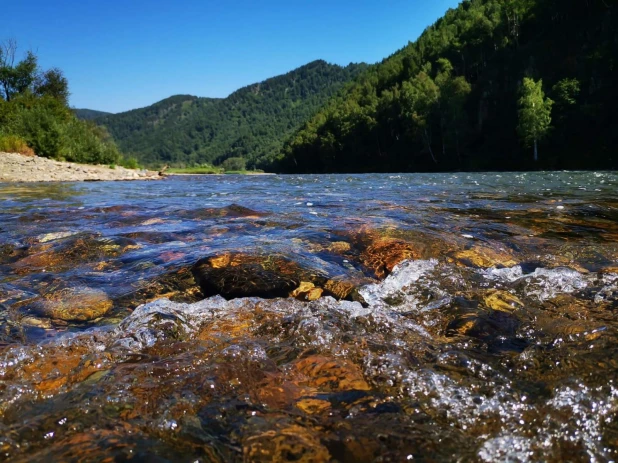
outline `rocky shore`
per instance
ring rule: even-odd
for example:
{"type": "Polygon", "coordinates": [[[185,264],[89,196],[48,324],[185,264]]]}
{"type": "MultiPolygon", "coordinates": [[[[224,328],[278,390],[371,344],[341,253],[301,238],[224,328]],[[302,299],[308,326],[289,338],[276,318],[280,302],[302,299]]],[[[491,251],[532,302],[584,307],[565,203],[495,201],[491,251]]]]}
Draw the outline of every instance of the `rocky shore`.
{"type": "Polygon", "coordinates": [[[100,181],[133,180],[149,180],[162,178],[159,173],[154,171],[128,169],[118,166],[113,167],[100,165],[89,165],[58,161],[36,156],[27,156],[15,153],[0,153],[0,182],[43,182],[100,181]]]}

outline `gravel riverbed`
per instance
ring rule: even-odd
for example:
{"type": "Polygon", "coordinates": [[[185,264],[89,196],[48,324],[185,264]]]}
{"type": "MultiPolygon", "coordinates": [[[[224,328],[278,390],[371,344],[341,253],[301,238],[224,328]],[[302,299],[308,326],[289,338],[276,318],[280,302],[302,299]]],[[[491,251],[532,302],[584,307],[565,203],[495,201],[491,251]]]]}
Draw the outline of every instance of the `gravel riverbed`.
{"type": "Polygon", "coordinates": [[[111,167],[102,165],[89,165],[58,161],[36,156],[27,156],[15,153],[0,153],[0,182],[49,182],[56,181],[60,182],[83,181],[143,180],[163,178],[155,171],[127,169],[120,166],[111,167]]]}

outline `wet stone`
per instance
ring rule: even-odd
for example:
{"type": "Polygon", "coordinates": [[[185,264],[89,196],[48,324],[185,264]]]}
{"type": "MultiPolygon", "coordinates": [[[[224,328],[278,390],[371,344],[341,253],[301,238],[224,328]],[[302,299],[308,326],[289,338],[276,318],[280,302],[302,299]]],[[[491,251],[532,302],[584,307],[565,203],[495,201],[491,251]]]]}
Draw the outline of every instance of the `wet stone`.
{"type": "Polygon", "coordinates": [[[509,313],[514,311],[523,307],[522,301],[516,296],[508,292],[499,290],[489,290],[484,296],[483,300],[486,306],[494,310],[501,311],[509,313]]]}
{"type": "Polygon", "coordinates": [[[236,253],[230,253],[200,259],[192,268],[192,272],[205,297],[219,294],[227,299],[247,297],[256,297],[269,298],[286,297],[299,286],[301,281],[309,281],[318,279],[316,275],[312,275],[296,263],[281,256],[265,256],[236,253]]]}
{"type": "Polygon", "coordinates": [[[208,208],[183,211],[179,214],[181,217],[193,219],[206,219],[223,217],[232,218],[259,218],[267,216],[269,214],[262,213],[237,204],[233,204],[222,208],[208,208]]]}
{"type": "Polygon", "coordinates": [[[368,246],[361,254],[360,261],[380,279],[385,277],[392,272],[395,266],[405,260],[418,259],[420,255],[417,249],[411,244],[404,241],[391,238],[379,238],[368,246]]]}
{"type": "Polygon", "coordinates": [[[504,311],[493,310],[488,312],[468,313],[462,315],[451,321],[448,325],[446,331],[447,336],[452,336],[456,334],[467,336],[479,339],[483,341],[491,341],[501,337],[514,337],[521,324],[520,320],[515,316],[504,311]]]}
{"type": "Polygon", "coordinates": [[[475,246],[468,249],[460,251],[454,253],[454,258],[459,265],[483,268],[494,267],[512,267],[518,263],[509,252],[503,249],[496,249],[483,246],[475,246]]]}
{"type": "Polygon", "coordinates": [[[294,365],[295,370],[306,376],[306,384],[321,391],[370,390],[369,386],[363,377],[361,370],[355,365],[348,362],[321,356],[311,356],[297,361],[294,365]]]}
{"type": "Polygon", "coordinates": [[[20,254],[24,252],[23,250],[19,250],[17,247],[10,244],[0,244],[0,264],[10,263],[13,262],[19,258],[20,254]]]}
{"type": "Polygon", "coordinates": [[[104,291],[91,288],[84,287],[82,288],[67,288],[46,294],[36,301],[29,307],[30,311],[38,315],[67,322],[72,321],[82,322],[91,321],[106,315],[111,309],[113,305],[111,300],[104,291]]]}
{"type": "Polygon", "coordinates": [[[307,282],[301,282],[298,288],[291,292],[290,296],[296,298],[300,300],[311,301],[319,299],[322,296],[323,290],[322,288],[317,288],[313,283],[307,282]]]}
{"type": "Polygon", "coordinates": [[[243,443],[243,454],[246,461],[282,463],[283,462],[296,461],[300,463],[314,463],[330,461],[331,456],[328,450],[321,442],[319,433],[315,430],[294,424],[289,424],[246,438],[243,443]]]}
{"type": "Polygon", "coordinates": [[[14,264],[15,273],[22,274],[43,271],[50,271],[57,272],[67,270],[86,263],[117,257],[129,251],[140,248],[135,241],[126,238],[106,239],[93,234],[77,235],[72,235],[67,238],[58,239],[59,243],[53,240],[33,245],[28,251],[28,254],[14,264]]]}
{"type": "Polygon", "coordinates": [[[173,269],[159,276],[155,277],[151,280],[136,288],[132,288],[124,295],[115,299],[115,303],[119,306],[124,308],[133,309],[140,305],[160,299],[166,298],[176,302],[196,302],[202,298],[202,296],[189,267],[183,267],[178,269],[173,269]]]}

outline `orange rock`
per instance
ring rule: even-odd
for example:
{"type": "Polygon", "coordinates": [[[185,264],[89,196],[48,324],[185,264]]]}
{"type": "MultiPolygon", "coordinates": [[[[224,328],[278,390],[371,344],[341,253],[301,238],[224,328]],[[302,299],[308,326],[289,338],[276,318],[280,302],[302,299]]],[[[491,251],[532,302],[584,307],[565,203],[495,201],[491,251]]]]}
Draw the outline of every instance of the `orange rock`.
{"type": "Polygon", "coordinates": [[[421,257],[417,249],[411,244],[401,240],[386,237],[382,237],[377,239],[362,252],[360,258],[361,262],[368,268],[373,271],[378,278],[384,278],[391,272],[395,266],[405,260],[412,259],[417,259],[421,257]]]}
{"type": "Polygon", "coordinates": [[[337,280],[328,280],[324,285],[324,290],[331,295],[338,299],[344,299],[355,289],[355,285],[351,283],[343,281],[337,280]]]}
{"type": "Polygon", "coordinates": [[[356,365],[343,360],[319,356],[310,356],[294,362],[294,368],[299,372],[306,376],[305,384],[323,391],[369,390],[369,386],[363,377],[362,373],[356,365]]]}
{"type": "Polygon", "coordinates": [[[89,353],[88,349],[81,347],[59,348],[51,347],[42,351],[41,355],[32,362],[23,366],[19,371],[19,376],[22,380],[34,382],[34,386],[36,390],[47,395],[52,395],[56,393],[65,385],[79,383],[95,372],[105,369],[107,355],[103,353],[100,361],[84,360],[89,353]]]}
{"type": "Polygon", "coordinates": [[[511,267],[516,265],[517,263],[509,253],[504,250],[498,250],[486,247],[476,246],[473,248],[456,252],[454,255],[459,265],[465,266],[482,267],[486,268],[493,267],[500,265],[506,267],[511,267]]]}
{"type": "Polygon", "coordinates": [[[298,288],[291,292],[290,296],[296,298],[300,300],[313,301],[318,299],[322,296],[323,290],[322,288],[316,288],[314,284],[309,282],[301,282],[298,288]]]}
{"type": "Polygon", "coordinates": [[[296,405],[299,409],[308,414],[318,414],[322,413],[331,409],[331,405],[329,401],[318,399],[311,398],[307,398],[297,401],[296,405]]]}
{"type": "Polygon", "coordinates": [[[282,428],[270,430],[257,435],[246,438],[243,443],[244,461],[281,463],[292,461],[303,463],[318,463],[331,461],[331,456],[327,448],[321,444],[319,435],[316,431],[294,424],[282,428]]]}

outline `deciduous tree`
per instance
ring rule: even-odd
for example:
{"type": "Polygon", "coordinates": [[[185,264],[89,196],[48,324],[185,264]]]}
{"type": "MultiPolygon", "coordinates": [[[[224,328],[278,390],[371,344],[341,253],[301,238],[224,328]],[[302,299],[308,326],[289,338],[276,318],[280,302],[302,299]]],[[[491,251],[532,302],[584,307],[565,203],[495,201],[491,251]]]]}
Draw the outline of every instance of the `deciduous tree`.
{"type": "Polygon", "coordinates": [[[29,92],[39,96],[50,96],[60,101],[63,105],[67,105],[69,96],[68,83],[61,70],[54,68],[43,72],[39,67],[37,56],[29,50],[21,61],[17,61],[18,46],[16,40],[10,39],[0,45],[0,88],[2,98],[10,102],[15,96],[29,92]]]}
{"type": "Polygon", "coordinates": [[[524,78],[520,94],[519,105],[519,119],[518,132],[526,146],[534,146],[534,162],[538,161],[538,141],[547,135],[550,129],[551,119],[551,111],[553,103],[551,99],[545,97],[542,87],[542,79],[537,82],[530,78],[524,78]]]}

